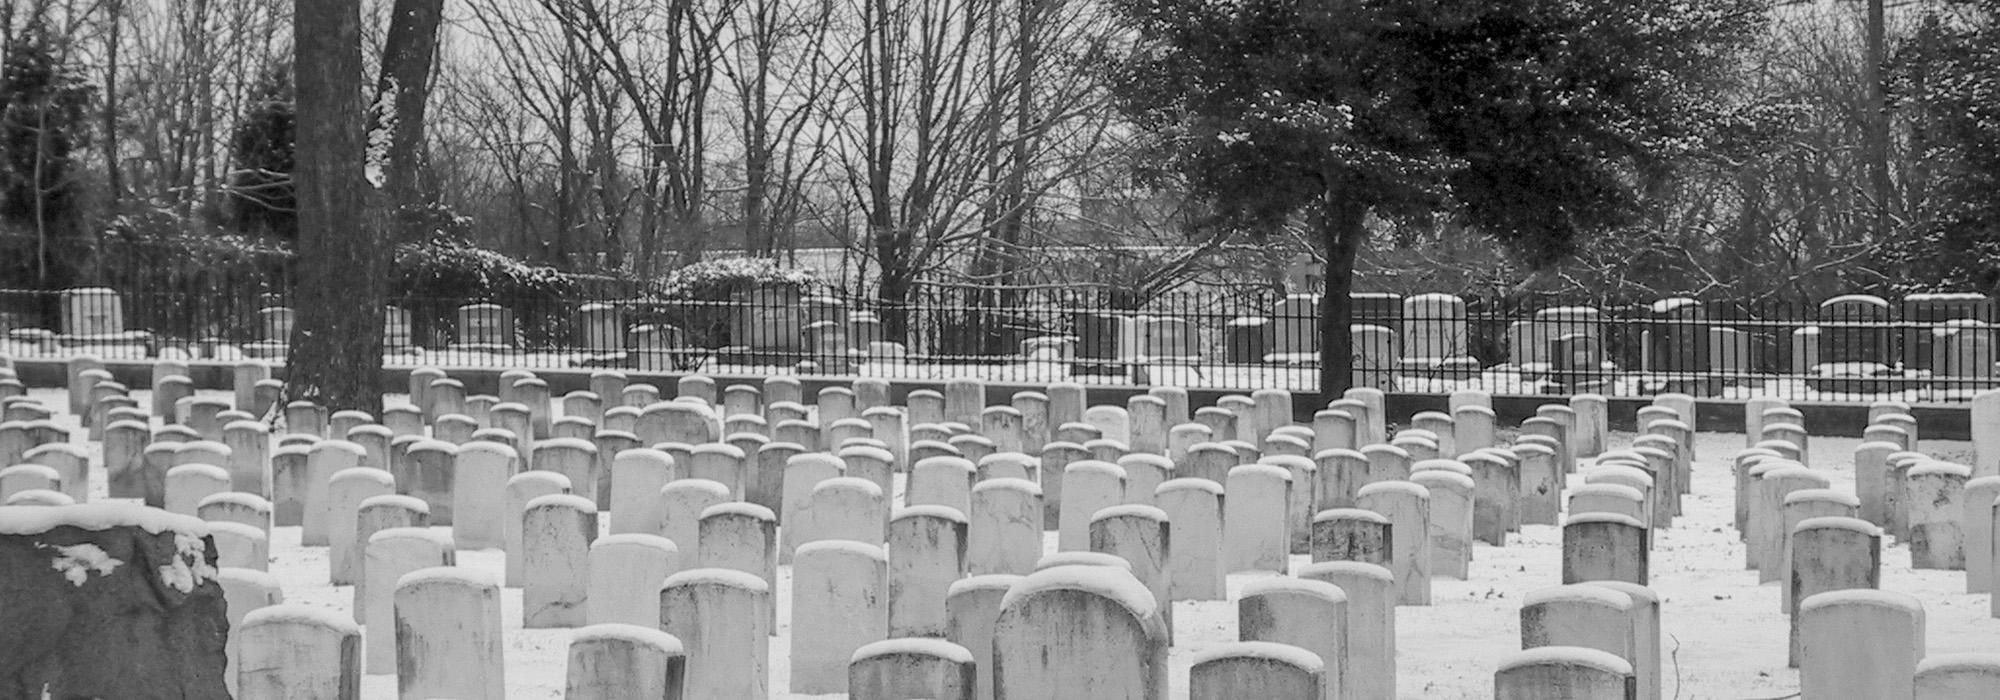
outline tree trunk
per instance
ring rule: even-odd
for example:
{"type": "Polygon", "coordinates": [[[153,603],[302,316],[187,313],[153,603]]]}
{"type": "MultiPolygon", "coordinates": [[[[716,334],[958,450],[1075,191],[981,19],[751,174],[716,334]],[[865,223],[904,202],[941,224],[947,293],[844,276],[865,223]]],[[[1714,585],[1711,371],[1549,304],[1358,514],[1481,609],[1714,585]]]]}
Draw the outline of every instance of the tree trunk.
{"type": "Polygon", "coordinates": [[[1367,209],[1365,205],[1344,200],[1333,190],[1326,195],[1317,224],[1320,245],[1325,257],[1324,270],[1325,285],[1320,303],[1318,330],[1320,338],[1320,375],[1319,379],[1320,405],[1339,399],[1353,384],[1353,356],[1351,336],[1353,271],[1366,235],[1365,220],[1367,209]]]}
{"type": "Polygon", "coordinates": [[[431,69],[436,50],[443,0],[395,0],[391,20],[385,40],[373,112],[369,117],[376,127],[389,129],[390,145],[384,166],[384,187],[394,208],[399,240],[415,241],[424,237],[420,219],[409,216],[411,209],[423,203],[424,198],[417,184],[423,148],[425,115],[431,69]],[[381,112],[385,104],[390,112],[381,112]]]}
{"type": "Polygon", "coordinates": [[[106,187],[111,205],[110,216],[117,216],[123,192],[117,123],[118,107],[118,65],[123,9],[123,0],[112,0],[106,7],[109,28],[106,44],[103,127],[104,151],[106,174],[106,187]]]}
{"type": "Polygon", "coordinates": [[[353,409],[380,416],[383,312],[389,254],[379,210],[369,205],[364,182],[364,114],[360,86],[364,85],[359,0],[295,0],[296,146],[295,184],[298,204],[299,274],[294,306],[298,315],[290,341],[286,393],[291,400],[310,400],[334,411],[353,409]]]}
{"type": "Polygon", "coordinates": [[[877,229],[876,256],[880,271],[877,291],[878,315],[883,325],[883,338],[895,342],[910,343],[909,330],[909,303],[918,271],[913,269],[908,251],[909,237],[888,229],[877,229]]]}

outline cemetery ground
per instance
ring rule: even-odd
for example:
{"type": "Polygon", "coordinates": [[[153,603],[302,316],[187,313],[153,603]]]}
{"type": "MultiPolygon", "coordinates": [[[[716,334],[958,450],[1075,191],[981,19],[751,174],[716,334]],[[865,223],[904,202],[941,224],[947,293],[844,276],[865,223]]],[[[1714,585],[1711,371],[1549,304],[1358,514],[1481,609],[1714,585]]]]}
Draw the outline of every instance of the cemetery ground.
{"type": "MultiPolygon", "coordinates": [[[[1660,595],[1662,608],[1662,697],[1688,699],[1787,698],[1798,691],[1798,672],[1786,665],[1787,618],[1780,610],[1778,583],[1757,584],[1758,574],[1744,567],[1744,549],[1732,524],[1732,456],[1745,445],[1738,433],[1699,433],[1692,490],[1674,527],[1659,532],[1652,550],[1650,588],[1660,595]]],[[[1561,532],[1554,526],[1526,525],[1501,548],[1476,543],[1468,581],[1436,576],[1433,605],[1397,607],[1398,686],[1402,698],[1489,698],[1498,660],[1520,648],[1519,611],[1528,592],[1560,583],[1561,532]]],[[[1925,604],[1926,656],[2000,649],[2000,620],[1989,616],[1987,594],[1965,594],[1964,571],[1912,570],[1908,546],[1884,536],[1881,589],[1913,595],[1925,604]]],[[[561,697],[571,629],[523,629],[521,588],[504,589],[505,683],[509,699],[538,700],[561,697]]],[[[1235,597],[1245,584],[1267,574],[1229,575],[1230,601],[1178,602],[1174,609],[1175,640],[1170,657],[1171,697],[1186,698],[1189,667],[1198,652],[1237,639],[1235,597]]],[[[300,546],[300,527],[273,528],[270,571],[282,586],[286,602],[347,612],[352,604],[352,587],[328,585],[328,548],[300,546]]],[[[845,696],[790,694],[790,565],[779,567],[776,635],[770,639],[771,686],[775,698],[836,698],[845,696]]],[[[1810,466],[1833,479],[1833,488],[1853,493],[1853,453],[1859,438],[1814,435],[1810,466]]],[[[1948,461],[1970,462],[1971,444],[1958,441],[1924,440],[1920,451],[1948,461]]],[[[458,566],[499,573],[505,563],[499,550],[459,551],[458,566]]],[[[373,700],[397,697],[394,675],[367,675],[361,697],[373,700]]],[[[85,443],[79,430],[73,441],[87,446],[93,459],[93,501],[106,495],[100,443],[85,443]]],[[[29,394],[51,407],[67,401],[61,390],[36,389],[29,394]]],[[[1613,433],[1608,447],[1625,447],[1632,433],[1613,433]]],[[[1056,551],[1056,534],[1045,535],[1044,552],[1056,551]]],[[[71,431],[79,428],[75,415],[58,418],[71,431]]],[[[407,396],[389,396],[388,405],[407,405],[407,396]]],[[[1293,569],[1310,561],[1306,555],[1292,555],[1293,569]]],[[[903,481],[898,475],[896,501],[901,502],[903,481]]],[[[150,391],[133,392],[143,406],[150,391]]],[[[204,391],[199,394],[227,397],[228,392],[204,391]]]]}

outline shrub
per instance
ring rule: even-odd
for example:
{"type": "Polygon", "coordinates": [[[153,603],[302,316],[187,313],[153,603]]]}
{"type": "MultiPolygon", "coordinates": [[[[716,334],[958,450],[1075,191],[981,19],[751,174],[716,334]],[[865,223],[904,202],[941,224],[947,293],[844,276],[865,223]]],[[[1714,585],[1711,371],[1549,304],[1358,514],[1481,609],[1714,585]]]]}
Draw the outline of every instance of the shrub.
{"type": "Polygon", "coordinates": [[[425,242],[397,245],[388,296],[391,303],[410,311],[413,335],[420,344],[437,345],[448,341],[460,305],[489,302],[513,309],[522,343],[529,348],[544,348],[564,345],[573,335],[573,307],[583,302],[580,286],[574,279],[550,267],[533,266],[458,239],[440,236],[425,242]]]}
{"type": "Polygon", "coordinates": [[[740,293],[762,288],[787,288],[804,297],[821,291],[826,287],[810,270],[783,266],[774,260],[762,258],[725,258],[698,262],[672,271],[632,314],[634,323],[668,324],[684,330],[691,346],[714,348],[731,345],[730,328],[736,307],[729,303],[740,293]]]}

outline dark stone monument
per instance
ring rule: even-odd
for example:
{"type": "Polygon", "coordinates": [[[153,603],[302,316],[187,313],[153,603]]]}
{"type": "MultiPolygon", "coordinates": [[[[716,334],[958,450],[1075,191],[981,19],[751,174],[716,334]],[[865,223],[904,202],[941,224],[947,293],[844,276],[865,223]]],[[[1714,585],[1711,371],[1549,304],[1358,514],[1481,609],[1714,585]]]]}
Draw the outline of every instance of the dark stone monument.
{"type": "Polygon", "coordinates": [[[215,578],[217,551],[198,520],[128,503],[70,506],[0,508],[0,610],[0,639],[13,643],[0,643],[0,697],[25,700],[44,697],[68,699],[93,698],[124,700],[228,700],[224,679],[227,624],[223,590],[215,578]]]}

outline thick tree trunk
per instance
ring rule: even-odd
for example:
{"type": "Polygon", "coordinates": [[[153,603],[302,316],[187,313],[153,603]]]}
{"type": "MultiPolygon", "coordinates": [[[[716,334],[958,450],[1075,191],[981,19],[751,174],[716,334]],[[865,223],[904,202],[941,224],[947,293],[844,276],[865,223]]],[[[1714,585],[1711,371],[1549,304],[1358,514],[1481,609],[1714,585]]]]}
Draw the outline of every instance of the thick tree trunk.
{"type": "Polygon", "coordinates": [[[1346,201],[1333,192],[1328,194],[1317,222],[1319,242],[1325,257],[1324,272],[1325,283],[1319,309],[1320,363],[1319,389],[1321,396],[1320,405],[1340,398],[1353,385],[1352,308],[1353,270],[1366,235],[1365,221],[1367,206],[1346,201]]]}
{"type": "Polygon", "coordinates": [[[376,127],[389,129],[390,144],[384,169],[384,187],[398,214],[395,218],[401,241],[414,241],[424,236],[420,222],[406,216],[408,210],[424,202],[418,184],[418,177],[423,149],[425,115],[430,75],[438,41],[438,29],[441,21],[443,0],[396,0],[384,46],[373,114],[369,115],[376,127]]]}
{"type": "Polygon", "coordinates": [[[312,401],[335,411],[353,409],[380,415],[383,313],[389,252],[379,210],[368,201],[364,179],[364,110],[360,87],[364,83],[361,53],[360,0],[295,0],[295,56],[297,123],[295,184],[298,204],[299,274],[294,306],[298,309],[287,362],[287,394],[290,399],[312,401]]]}

